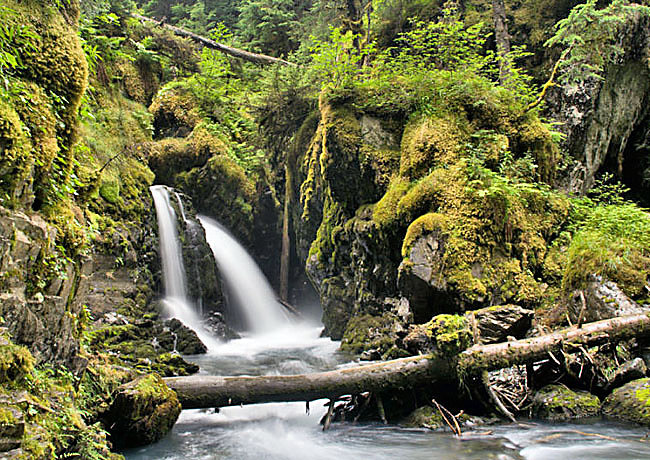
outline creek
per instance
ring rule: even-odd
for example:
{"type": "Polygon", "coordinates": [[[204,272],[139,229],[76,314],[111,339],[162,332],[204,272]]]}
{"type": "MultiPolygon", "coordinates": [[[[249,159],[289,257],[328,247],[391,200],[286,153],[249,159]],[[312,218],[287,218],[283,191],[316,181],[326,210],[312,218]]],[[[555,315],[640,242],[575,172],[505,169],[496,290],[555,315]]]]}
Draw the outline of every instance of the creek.
{"type": "MultiPolygon", "coordinates": [[[[508,459],[629,460],[650,458],[650,443],[643,439],[647,430],[599,420],[577,423],[546,423],[535,421],[479,427],[459,438],[449,433],[370,423],[335,423],[324,433],[319,422],[326,412],[325,400],[311,402],[308,414],[304,403],[275,403],[205,410],[184,410],[170,435],[157,444],[124,452],[127,460],[300,459],[430,459],[451,460],[508,459]]],[[[242,338],[223,343],[210,343],[208,354],[186,357],[201,366],[201,373],[211,375],[283,375],[308,373],[355,365],[338,352],[338,343],[320,336],[321,326],[316,322],[291,322],[281,312],[270,287],[248,255],[218,224],[206,218],[200,218],[230,294],[244,311],[250,332],[242,334],[242,338]]],[[[155,189],[160,226],[165,205],[169,206],[169,194],[155,189]]],[[[178,238],[171,232],[163,233],[161,228],[161,249],[167,238],[178,238]]],[[[167,250],[169,259],[180,260],[179,255],[169,255],[178,249],[167,250]]],[[[168,289],[173,283],[165,281],[166,297],[171,297],[168,289]]],[[[168,314],[186,314],[185,309],[172,310],[168,314]]],[[[164,276],[182,276],[182,271],[171,275],[164,267],[164,276]]]]}

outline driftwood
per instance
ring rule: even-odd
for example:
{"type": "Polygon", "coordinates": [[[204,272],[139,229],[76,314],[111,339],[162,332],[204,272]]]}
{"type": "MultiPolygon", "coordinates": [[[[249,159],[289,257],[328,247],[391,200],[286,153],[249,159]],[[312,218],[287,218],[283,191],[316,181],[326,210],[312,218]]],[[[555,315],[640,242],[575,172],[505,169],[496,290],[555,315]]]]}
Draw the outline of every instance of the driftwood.
{"type": "Polygon", "coordinates": [[[210,39],[199,35],[182,28],[178,27],[150,18],[138,14],[132,13],[132,17],[142,21],[149,22],[172,31],[175,34],[182,37],[189,38],[194,41],[205,47],[219,51],[232,56],[238,58],[260,65],[277,64],[289,66],[296,66],[296,64],[274,57],[250,52],[219,43],[210,39]]]}
{"type": "Polygon", "coordinates": [[[319,373],[283,376],[235,377],[203,376],[175,377],[164,379],[168,386],[177,392],[180,402],[184,408],[204,408],[268,402],[305,401],[326,398],[333,400],[343,395],[369,391],[379,393],[383,391],[407,388],[434,382],[454,382],[471,375],[480,375],[483,371],[492,370],[528,363],[547,357],[549,353],[562,351],[571,347],[578,348],[583,345],[592,345],[638,337],[650,337],[650,315],[643,314],[605,320],[565,329],[539,337],[488,345],[476,345],[451,358],[433,354],[406,358],[319,373]]]}

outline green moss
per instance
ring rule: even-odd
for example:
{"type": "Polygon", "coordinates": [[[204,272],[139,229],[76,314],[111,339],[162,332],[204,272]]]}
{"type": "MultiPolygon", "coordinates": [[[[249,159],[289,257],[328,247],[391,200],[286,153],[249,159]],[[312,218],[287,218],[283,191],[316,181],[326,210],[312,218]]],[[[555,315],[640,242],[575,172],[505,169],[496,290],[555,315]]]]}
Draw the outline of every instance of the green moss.
{"type": "Polygon", "coordinates": [[[120,189],[119,182],[115,181],[109,181],[107,182],[102,182],[102,183],[99,189],[99,194],[103,199],[112,204],[117,204],[119,201],[119,197],[120,189]]]}
{"type": "MultiPolygon", "coordinates": [[[[638,297],[642,295],[650,277],[650,213],[630,203],[621,204],[588,206],[586,216],[578,221],[577,229],[567,250],[566,263],[563,274],[562,285],[566,292],[584,286],[590,274],[601,275],[617,283],[630,297],[638,297]]],[[[578,201],[577,206],[583,206],[578,201]]]]}
{"type": "Polygon", "coordinates": [[[349,353],[358,354],[367,351],[372,351],[386,357],[394,358],[403,355],[403,350],[399,350],[395,345],[396,340],[395,329],[400,320],[397,317],[389,312],[381,316],[375,316],[367,314],[351,318],[346,327],[341,343],[341,350],[349,353]]]}
{"type": "Polygon", "coordinates": [[[602,408],[603,413],[609,417],[650,426],[650,378],[644,378],[630,382],[614,391],[611,395],[607,397],[603,403],[602,408]]]}
{"type": "MultiPolygon", "coordinates": [[[[402,425],[408,428],[427,428],[433,430],[443,430],[449,427],[448,426],[447,422],[441,414],[440,410],[431,406],[423,406],[418,408],[410,414],[402,421],[402,425]]],[[[463,424],[472,418],[463,412],[458,416],[456,418],[459,423],[463,424]]]]}
{"type": "Polygon", "coordinates": [[[378,223],[381,227],[389,227],[397,223],[401,223],[398,218],[397,209],[400,201],[412,186],[410,181],[408,179],[398,176],[391,180],[388,190],[374,208],[373,213],[373,220],[378,223]]]}
{"type": "Polygon", "coordinates": [[[16,345],[4,338],[0,338],[0,364],[0,384],[15,384],[19,383],[21,379],[32,372],[34,367],[34,358],[26,347],[16,345]]]}
{"type": "Polygon", "coordinates": [[[462,142],[462,133],[458,125],[453,119],[421,117],[412,120],[406,127],[402,140],[402,152],[399,172],[401,176],[416,179],[426,174],[441,164],[448,164],[454,162],[460,153],[462,142]]]}
{"type": "Polygon", "coordinates": [[[472,345],[472,335],[468,321],[465,316],[459,315],[442,314],[435,317],[425,325],[427,332],[434,341],[439,351],[445,356],[452,357],[472,345]]]}

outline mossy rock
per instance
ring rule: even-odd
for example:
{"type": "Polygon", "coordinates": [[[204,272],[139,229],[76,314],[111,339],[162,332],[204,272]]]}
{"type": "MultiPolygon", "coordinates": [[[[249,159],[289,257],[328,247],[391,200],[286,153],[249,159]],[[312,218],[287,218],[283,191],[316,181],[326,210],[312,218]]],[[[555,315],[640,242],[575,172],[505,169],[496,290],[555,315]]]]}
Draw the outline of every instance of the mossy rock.
{"type": "MultiPolygon", "coordinates": [[[[403,420],[401,424],[408,428],[427,428],[433,430],[443,430],[448,428],[448,425],[438,409],[431,406],[423,406],[416,409],[403,420]]],[[[473,418],[464,412],[457,416],[456,418],[460,425],[471,420],[473,418]]]]}
{"type": "Polygon", "coordinates": [[[8,384],[9,383],[15,383],[27,374],[31,373],[34,367],[34,358],[26,347],[13,344],[4,337],[0,337],[0,383],[8,384]]]}
{"type": "Polygon", "coordinates": [[[111,439],[115,447],[121,448],[141,446],[159,441],[170,431],[181,412],[181,406],[175,392],[167,387],[161,377],[155,374],[149,374],[126,384],[119,388],[108,412],[105,416],[105,423],[110,429],[111,439]]]}
{"type": "Polygon", "coordinates": [[[533,399],[532,408],[532,415],[538,418],[550,420],[566,420],[598,416],[600,409],[600,400],[594,395],[585,391],[573,391],[562,385],[547,385],[536,393],[533,399]]]}
{"type": "Polygon", "coordinates": [[[650,426],[650,378],[644,378],[630,382],[623,386],[617,389],[605,399],[602,405],[602,413],[608,417],[617,419],[641,424],[646,426],[650,426]]]}
{"type": "Polygon", "coordinates": [[[352,317],[348,323],[341,342],[341,351],[357,354],[364,352],[372,352],[372,356],[379,358],[395,358],[406,355],[405,351],[395,347],[398,337],[398,333],[404,330],[399,318],[391,313],[386,313],[381,316],[365,315],[352,317]]]}

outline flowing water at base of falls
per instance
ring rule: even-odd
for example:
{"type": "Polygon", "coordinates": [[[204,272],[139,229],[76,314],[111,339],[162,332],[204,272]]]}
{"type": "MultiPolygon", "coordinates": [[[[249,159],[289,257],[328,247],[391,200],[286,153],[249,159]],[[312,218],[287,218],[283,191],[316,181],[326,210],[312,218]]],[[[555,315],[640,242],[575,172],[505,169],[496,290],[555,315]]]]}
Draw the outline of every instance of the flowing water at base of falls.
{"type": "MultiPolygon", "coordinates": [[[[329,431],[323,432],[319,423],[326,411],[325,400],[311,402],[309,415],[304,403],[275,403],[223,408],[217,413],[213,410],[185,410],[170,435],[155,445],[125,452],[127,460],[211,460],[222,459],[245,460],[338,460],[349,459],[380,460],[423,459],[450,460],[520,459],[539,460],[592,460],[603,459],[647,460],[650,456],[650,442],[641,441],[647,430],[629,426],[603,422],[585,423],[550,423],[530,422],[482,427],[473,432],[468,431],[459,439],[448,433],[373,424],[334,423],[329,431]]],[[[248,336],[222,345],[208,355],[188,357],[200,365],[203,373],[217,375],[264,375],[309,373],[336,368],[344,363],[345,358],[336,352],[338,343],[319,337],[320,328],[307,325],[295,325],[274,333],[248,336]]]]}

